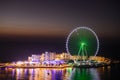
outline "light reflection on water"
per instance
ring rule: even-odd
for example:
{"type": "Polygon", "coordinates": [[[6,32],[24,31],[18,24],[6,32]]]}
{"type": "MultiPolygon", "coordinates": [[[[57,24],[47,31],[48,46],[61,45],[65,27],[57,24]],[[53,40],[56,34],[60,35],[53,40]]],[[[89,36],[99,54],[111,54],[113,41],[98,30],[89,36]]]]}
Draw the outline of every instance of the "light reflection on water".
{"type": "MultiPolygon", "coordinates": [[[[46,68],[28,68],[30,69],[26,68],[7,68],[4,70],[0,70],[0,80],[101,80],[99,76],[99,69],[95,68],[64,68],[60,69],[46,68]]],[[[102,69],[101,67],[100,70],[102,69]]]]}
{"type": "Polygon", "coordinates": [[[74,68],[70,74],[69,79],[70,80],[81,80],[79,79],[84,80],[100,80],[97,72],[95,68],[88,68],[90,69],[82,68],[74,68]]]}

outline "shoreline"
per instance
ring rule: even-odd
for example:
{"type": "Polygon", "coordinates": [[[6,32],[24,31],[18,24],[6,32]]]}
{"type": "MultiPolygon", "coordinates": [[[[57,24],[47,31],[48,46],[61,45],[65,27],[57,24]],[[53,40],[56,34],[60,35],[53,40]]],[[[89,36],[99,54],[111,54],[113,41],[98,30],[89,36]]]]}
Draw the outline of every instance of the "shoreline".
{"type": "Polygon", "coordinates": [[[2,68],[55,68],[53,69],[58,68],[70,68],[68,67],[73,68],[94,68],[103,67],[112,66],[110,64],[108,65],[86,65],[74,66],[5,66],[2,68]]]}
{"type": "Polygon", "coordinates": [[[48,66],[42,65],[44,66],[40,65],[42,66],[19,66],[9,65],[5,65],[5,64],[0,66],[0,70],[2,68],[66,68],[70,67],[75,68],[92,68],[105,67],[109,66],[120,65],[120,61],[113,61],[109,64],[102,64],[96,65],[98,64],[90,65],[67,65],[69,64],[58,66],[48,66]]]}

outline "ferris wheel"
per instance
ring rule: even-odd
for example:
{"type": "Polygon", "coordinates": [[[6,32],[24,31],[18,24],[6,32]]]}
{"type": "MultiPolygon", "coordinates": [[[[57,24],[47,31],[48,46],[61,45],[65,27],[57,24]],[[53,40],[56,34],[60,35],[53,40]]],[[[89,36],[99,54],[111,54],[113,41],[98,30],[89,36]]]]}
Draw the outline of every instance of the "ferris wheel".
{"type": "Polygon", "coordinates": [[[78,27],[76,28],[70,32],[70,33],[67,38],[66,43],[66,47],[67,53],[71,54],[71,55],[86,56],[96,56],[98,52],[99,48],[99,40],[96,34],[91,28],[85,27],[78,27]]]}

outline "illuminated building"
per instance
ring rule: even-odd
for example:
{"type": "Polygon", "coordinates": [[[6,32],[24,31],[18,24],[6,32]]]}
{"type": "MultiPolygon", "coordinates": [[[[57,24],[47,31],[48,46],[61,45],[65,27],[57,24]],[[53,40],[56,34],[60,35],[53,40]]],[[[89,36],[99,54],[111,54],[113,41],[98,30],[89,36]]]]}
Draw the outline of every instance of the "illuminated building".
{"type": "Polygon", "coordinates": [[[28,61],[31,62],[40,62],[40,55],[34,55],[36,54],[32,55],[31,57],[28,57],[28,61]]]}
{"type": "Polygon", "coordinates": [[[50,52],[50,60],[55,60],[55,57],[56,53],[50,52]]]}
{"type": "Polygon", "coordinates": [[[44,57],[45,55],[45,61],[49,61],[50,59],[50,54],[47,52],[46,51],[44,57]]]}
{"type": "Polygon", "coordinates": [[[60,54],[60,59],[65,60],[70,60],[71,59],[71,55],[67,53],[64,53],[60,54]]]}
{"type": "Polygon", "coordinates": [[[35,54],[30,57],[28,57],[28,61],[19,61],[15,63],[11,64],[11,66],[26,67],[51,67],[66,66],[71,66],[76,65],[76,63],[79,65],[90,65],[88,66],[95,65],[107,65],[105,64],[109,65],[111,61],[110,59],[104,57],[98,56],[89,56],[89,58],[86,58],[87,56],[82,57],[84,56],[73,55],[75,56],[72,55],[72,56],[68,53],[63,53],[59,54],[61,53],[49,52],[44,52],[46,53],[42,53],[41,55],[35,55],[35,54]],[[79,62],[76,62],[76,60],[79,60],[79,62]],[[84,62],[83,60],[82,58],[84,58],[84,62]]]}
{"type": "Polygon", "coordinates": [[[43,53],[42,52],[40,60],[41,62],[45,60],[45,54],[43,53]]]}

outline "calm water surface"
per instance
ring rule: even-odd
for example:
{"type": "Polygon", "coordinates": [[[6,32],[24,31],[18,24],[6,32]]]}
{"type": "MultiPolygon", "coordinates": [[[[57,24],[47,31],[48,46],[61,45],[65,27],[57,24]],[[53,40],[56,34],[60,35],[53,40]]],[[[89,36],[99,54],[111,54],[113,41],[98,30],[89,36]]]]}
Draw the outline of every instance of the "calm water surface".
{"type": "Polygon", "coordinates": [[[27,68],[10,68],[0,69],[0,80],[120,80],[119,76],[120,77],[119,73],[120,71],[119,67],[120,69],[120,66],[109,66],[107,67],[91,68],[66,68],[58,69],[42,68],[32,68],[34,69],[30,68],[29,69],[27,68]]]}

